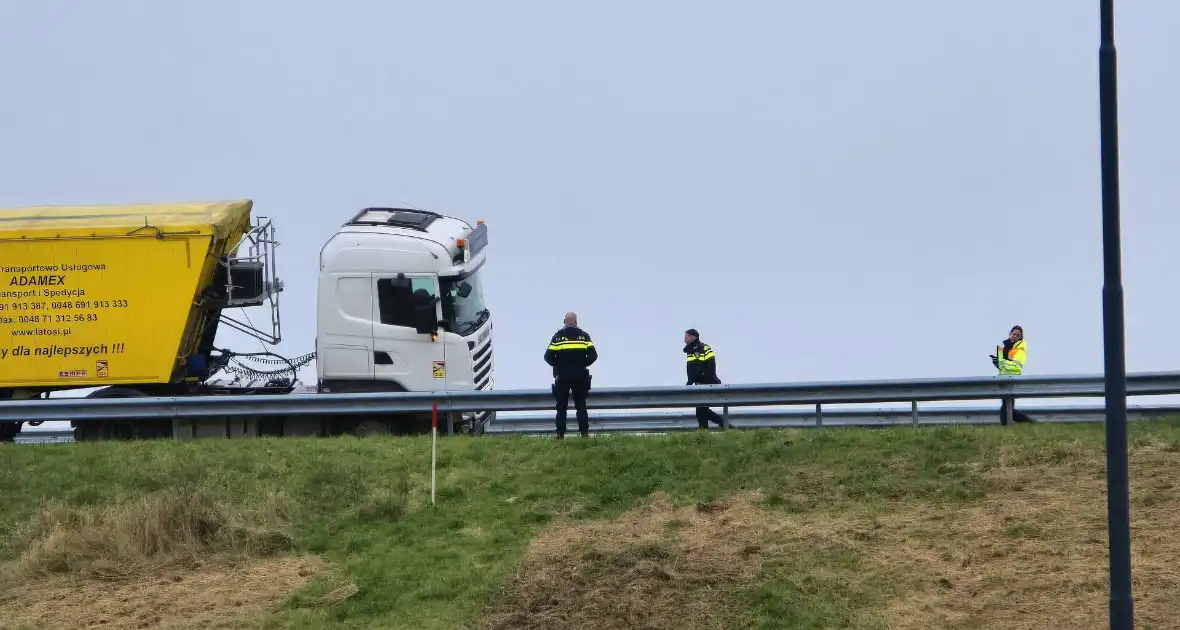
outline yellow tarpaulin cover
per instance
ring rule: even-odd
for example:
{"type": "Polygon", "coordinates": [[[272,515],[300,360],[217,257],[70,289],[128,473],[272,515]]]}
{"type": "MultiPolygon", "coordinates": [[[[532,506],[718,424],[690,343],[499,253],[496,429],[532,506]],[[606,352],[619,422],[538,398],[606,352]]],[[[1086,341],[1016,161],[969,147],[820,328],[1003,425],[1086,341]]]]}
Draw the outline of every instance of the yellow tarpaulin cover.
{"type": "Polygon", "coordinates": [[[252,200],[225,201],[110,205],[63,206],[41,206],[7,209],[0,209],[0,238],[40,237],[50,235],[45,233],[68,232],[70,236],[98,234],[126,233],[149,226],[166,233],[183,232],[215,235],[219,239],[224,238],[236,231],[240,233],[248,230],[252,200]]]}

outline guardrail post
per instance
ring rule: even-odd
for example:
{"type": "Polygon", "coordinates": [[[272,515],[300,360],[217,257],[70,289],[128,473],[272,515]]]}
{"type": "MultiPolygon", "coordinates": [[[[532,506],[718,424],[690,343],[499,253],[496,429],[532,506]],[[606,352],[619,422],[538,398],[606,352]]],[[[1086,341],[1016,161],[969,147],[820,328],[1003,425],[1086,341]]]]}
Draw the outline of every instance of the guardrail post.
{"type": "Polygon", "coordinates": [[[1013,423],[1014,405],[1015,398],[1010,396],[1003,398],[1003,424],[1006,425],[1013,423]]]}
{"type": "Polygon", "coordinates": [[[816,413],[816,424],[817,428],[822,428],[823,424],[823,412],[821,403],[816,403],[815,407],[816,413]]]}
{"type": "Polygon", "coordinates": [[[729,426],[729,405],[723,406],[722,421],[722,430],[728,430],[729,426]]]}
{"type": "Polygon", "coordinates": [[[918,426],[919,422],[918,402],[915,400],[911,402],[911,407],[912,423],[914,426],[918,426]]]}

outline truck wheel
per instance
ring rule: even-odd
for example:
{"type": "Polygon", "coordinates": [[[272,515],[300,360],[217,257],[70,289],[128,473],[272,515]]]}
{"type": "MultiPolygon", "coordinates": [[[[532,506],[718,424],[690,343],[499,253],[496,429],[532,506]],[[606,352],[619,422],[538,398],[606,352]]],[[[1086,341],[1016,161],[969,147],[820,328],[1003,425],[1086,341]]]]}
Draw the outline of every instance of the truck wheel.
{"type": "Polygon", "coordinates": [[[0,442],[12,442],[21,430],[21,423],[15,422],[4,422],[0,424],[0,442]]]}
{"type": "Polygon", "coordinates": [[[358,421],[352,432],[356,437],[364,437],[378,435],[390,435],[392,432],[392,427],[388,421],[369,419],[358,421]]]}
{"type": "Polygon", "coordinates": [[[493,411],[489,416],[484,423],[478,425],[478,428],[473,431],[473,435],[480,436],[487,434],[489,429],[494,421],[497,413],[493,411]]]}
{"type": "Polygon", "coordinates": [[[108,438],[107,431],[107,426],[105,420],[91,420],[78,422],[74,428],[74,442],[86,442],[102,440],[108,438]]]}
{"type": "MultiPolygon", "coordinates": [[[[79,422],[75,429],[75,441],[87,441],[109,439],[129,440],[167,438],[172,438],[172,420],[113,420],[93,420],[79,422]]],[[[92,392],[85,397],[92,399],[146,397],[144,392],[133,388],[115,386],[92,392]]]]}

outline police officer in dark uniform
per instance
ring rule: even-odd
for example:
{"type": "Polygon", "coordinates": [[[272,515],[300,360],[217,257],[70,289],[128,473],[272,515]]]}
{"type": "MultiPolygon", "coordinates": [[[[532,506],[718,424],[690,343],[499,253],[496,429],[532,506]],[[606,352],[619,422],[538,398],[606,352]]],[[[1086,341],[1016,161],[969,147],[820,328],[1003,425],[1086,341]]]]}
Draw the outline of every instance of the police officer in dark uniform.
{"type": "MultiPolygon", "coordinates": [[[[716,372],[716,364],[714,352],[710,346],[700,342],[698,330],[690,328],[685,333],[684,339],[685,345],[683,350],[687,357],[687,385],[721,384],[716,372]]],[[[710,420],[719,426],[723,426],[723,420],[721,416],[706,406],[696,407],[696,415],[700,429],[707,429],[710,420]]]]}
{"type": "Polygon", "coordinates": [[[545,362],[553,368],[554,384],[552,390],[556,400],[556,427],[558,439],[563,439],[566,431],[566,418],[569,397],[572,393],[580,434],[587,438],[589,431],[586,397],[591,387],[591,377],[588,367],[597,360],[598,354],[589,335],[577,326],[577,317],[575,313],[570,312],[565,315],[563,328],[554,334],[544,355],[545,362]]]}

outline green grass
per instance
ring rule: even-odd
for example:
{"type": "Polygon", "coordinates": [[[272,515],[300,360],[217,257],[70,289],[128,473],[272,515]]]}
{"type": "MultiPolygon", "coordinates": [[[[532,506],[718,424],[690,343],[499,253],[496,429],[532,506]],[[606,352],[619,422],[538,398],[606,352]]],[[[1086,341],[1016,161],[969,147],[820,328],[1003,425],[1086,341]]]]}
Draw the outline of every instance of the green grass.
{"type": "MultiPolygon", "coordinates": [[[[293,549],[326,557],[356,589],[353,595],[324,603],[323,594],[338,585],[318,580],[271,613],[262,625],[275,628],[474,628],[490,603],[509,586],[531,539],[552,523],[611,519],[662,492],[685,504],[723,500],[746,489],[761,489],[764,509],[786,516],[854,514],[869,520],[907,505],[975,505],[996,489],[987,472],[1003,466],[1049,465],[1102,450],[1103,426],[1038,426],[856,430],[759,431],[638,437],[609,436],[589,440],[500,437],[440,439],[437,506],[429,506],[429,438],[298,439],[3,446],[0,450],[0,531],[9,542],[0,552],[0,561],[15,562],[23,550],[30,522],[43,517],[49,500],[69,508],[96,509],[179,488],[244,513],[277,498],[283,502],[293,549]]],[[[881,606],[891,591],[888,579],[848,579],[864,567],[863,549],[832,543],[783,558],[765,553],[758,581],[728,588],[729,605],[716,627],[795,628],[884,627],[860,613],[881,606]]],[[[1180,427],[1158,421],[1131,425],[1131,439],[1180,446],[1180,427]]],[[[1002,534],[1016,539],[1038,531],[1036,522],[1012,522],[1002,534]]],[[[684,525],[676,520],[668,522],[669,536],[684,525]]]]}

